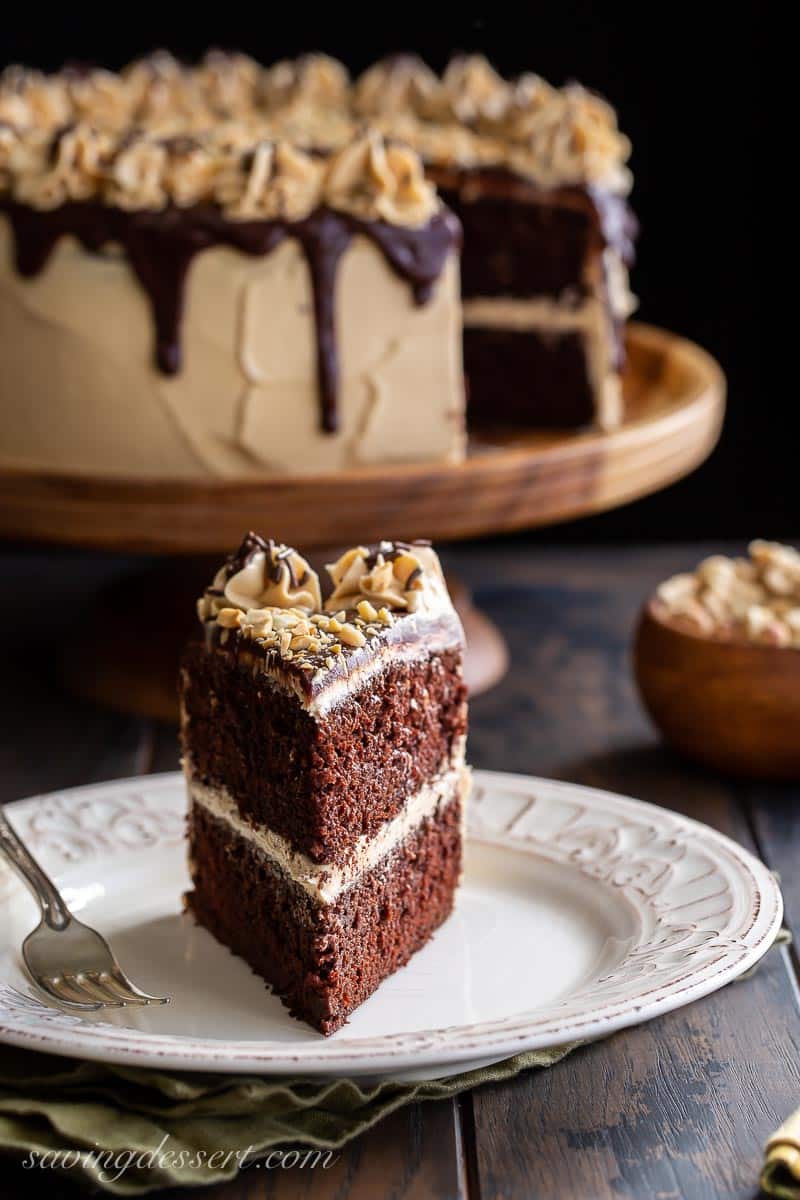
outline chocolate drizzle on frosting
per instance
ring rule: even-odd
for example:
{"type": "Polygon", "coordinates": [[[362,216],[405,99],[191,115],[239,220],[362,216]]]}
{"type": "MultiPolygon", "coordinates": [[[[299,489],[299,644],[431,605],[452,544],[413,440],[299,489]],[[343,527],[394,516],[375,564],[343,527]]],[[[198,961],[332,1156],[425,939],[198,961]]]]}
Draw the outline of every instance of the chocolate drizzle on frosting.
{"type": "Polygon", "coordinates": [[[318,577],[305,558],[290,546],[264,539],[250,530],[234,554],[228,557],[199,601],[200,619],[217,618],[238,608],[252,616],[252,625],[265,622],[271,609],[289,609],[319,607],[322,602],[318,577]]]}
{"type": "Polygon", "coordinates": [[[410,285],[416,304],[426,304],[450,254],[460,248],[461,230],[458,220],[448,209],[440,209],[423,227],[412,227],[365,219],[350,213],[321,207],[300,221],[275,220],[229,221],[215,206],[168,207],[160,211],[130,211],[95,202],[71,202],[43,211],[0,198],[0,212],[5,212],[13,228],[17,271],[27,278],[41,273],[61,236],[74,236],[88,252],[99,253],[112,244],[121,245],[138,280],[148,297],[155,325],[155,358],[159,369],[166,375],[178,373],[182,363],[181,334],[187,275],[195,255],[213,246],[225,246],[254,257],[267,255],[288,237],[297,239],[303,249],[310,273],[316,326],[317,368],[322,428],[331,434],[337,430],[338,361],[335,304],[337,268],[354,235],[366,236],[379,249],[390,268],[410,285]]]}
{"type": "Polygon", "coordinates": [[[259,552],[265,555],[269,564],[270,577],[277,581],[277,576],[272,574],[274,568],[272,552],[275,548],[276,544],[273,539],[265,539],[250,529],[245,535],[238,548],[225,558],[224,569],[225,578],[229,579],[247,566],[259,552]]]}

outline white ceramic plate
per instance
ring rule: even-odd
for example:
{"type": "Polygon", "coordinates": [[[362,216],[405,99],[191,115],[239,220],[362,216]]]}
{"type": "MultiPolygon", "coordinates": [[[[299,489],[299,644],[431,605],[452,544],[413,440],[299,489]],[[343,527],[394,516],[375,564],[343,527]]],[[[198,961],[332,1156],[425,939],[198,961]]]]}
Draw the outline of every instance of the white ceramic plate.
{"type": "Polygon", "coordinates": [[[726,984],[755,963],[771,944],[783,917],[780,893],[770,872],[742,848],[703,825],[651,805],[595,790],[516,775],[476,772],[471,810],[466,874],[456,913],[411,963],[384,983],[341,1030],[327,1040],[293,1018],[250,970],[181,912],[181,895],[188,883],[182,844],[185,806],[182,777],[172,774],[101,784],[27,800],[7,810],[18,831],[60,884],[73,911],[110,937],[125,967],[142,987],[173,997],[169,1007],[116,1010],[99,1018],[75,1016],[41,1004],[23,971],[18,946],[37,918],[34,902],[8,869],[0,865],[0,1040],[50,1052],[134,1065],[218,1071],[425,1078],[467,1069],[520,1051],[603,1035],[683,1005],[726,984]]]}

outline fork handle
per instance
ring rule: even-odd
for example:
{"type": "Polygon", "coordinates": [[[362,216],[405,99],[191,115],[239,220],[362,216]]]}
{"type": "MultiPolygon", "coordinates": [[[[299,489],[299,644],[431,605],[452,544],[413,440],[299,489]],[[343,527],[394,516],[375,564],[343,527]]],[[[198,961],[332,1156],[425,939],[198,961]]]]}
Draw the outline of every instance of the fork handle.
{"type": "Polygon", "coordinates": [[[43,920],[53,930],[62,931],[68,926],[72,917],[61,895],[53,882],[36,861],[12,827],[5,815],[3,805],[0,803],[0,853],[18,873],[28,886],[39,904],[43,920]]]}

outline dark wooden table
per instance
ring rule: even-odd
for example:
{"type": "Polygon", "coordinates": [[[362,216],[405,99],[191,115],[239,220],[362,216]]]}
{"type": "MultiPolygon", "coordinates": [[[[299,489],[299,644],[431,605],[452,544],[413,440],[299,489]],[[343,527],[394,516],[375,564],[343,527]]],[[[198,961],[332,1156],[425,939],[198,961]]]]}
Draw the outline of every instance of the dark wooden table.
{"type": "MultiPolygon", "coordinates": [[[[445,1102],[407,1108],[343,1151],[334,1167],[324,1172],[244,1172],[235,1183],[190,1193],[225,1200],[308,1196],[344,1200],[430,1198],[595,1200],[754,1197],[765,1138],[800,1101],[800,1014],[798,1007],[798,962],[795,952],[774,948],[753,977],[666,1017],[584,1048],[554,1067],[445,1102]]],[[[800,914],[800,873],[794,869],[800,848],[800,788],[736,784],[682,763],[660,746],[639,706],[630,674],[629,646],[639,604],[658,579],[694,563],[708,547],[544,549],[517,541],[454,547],[446,556],[509,638],[512,667],[502,686],[473,702],[470,759],[478,767],[543,774],[627,793],[690,814],[722,830],[762,856],[782,877],[789,922],[800,914]]],[[[66,697],[54,681],[55,646],[88,617],[87,597],[99,581],[134,564],[67,554],[5,553],[0,617],[12,658],[3,677],[0,758],[3,800],[90,781],[172,768],[178,763],[174,729],[96,709],[66,697]]],[[[0,1161],[0,1189],[9,1199],[32,1195],[29,1176],[0,1161]]],[[[142,612],[142,637],[158,613],[142,612]]],[[[66,1195],[53,1179],[49,1195],[66,1195]]]]}

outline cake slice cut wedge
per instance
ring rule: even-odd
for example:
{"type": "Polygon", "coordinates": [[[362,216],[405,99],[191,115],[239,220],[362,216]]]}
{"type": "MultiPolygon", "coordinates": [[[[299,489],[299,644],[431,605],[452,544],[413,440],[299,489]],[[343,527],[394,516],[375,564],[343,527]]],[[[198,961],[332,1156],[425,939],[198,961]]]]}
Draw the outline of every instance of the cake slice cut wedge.
{"type": "Polygon", "coordinates": [[[204,637],[187,648],[181,671],[182,744],[189,797],[189,845],[193,889],[186,899],[194,918],[266,979],[292,1012],[323,1033],[333,1033],[387,976],[406,963],[450,914],[462,869],[462,828],[470,778],[464,756],[468,706],[462,672],[463,631],[449,597],[436,553],[427,543],[385,542],[350,549],[329,567],[331,593],[323,600],[318,576],[295,549],[249,534],[198,602],[204,637]]]}

